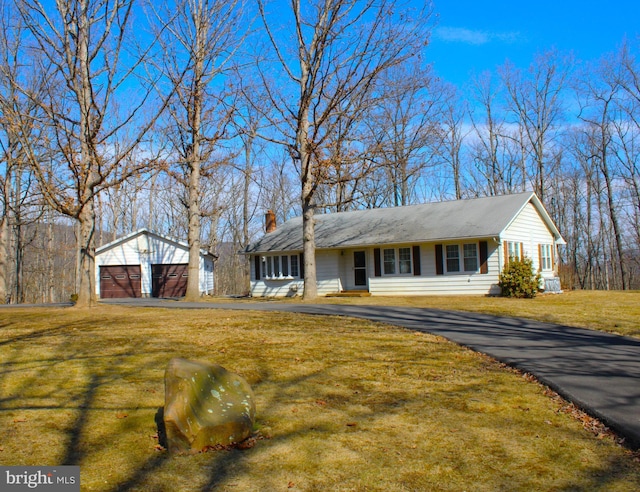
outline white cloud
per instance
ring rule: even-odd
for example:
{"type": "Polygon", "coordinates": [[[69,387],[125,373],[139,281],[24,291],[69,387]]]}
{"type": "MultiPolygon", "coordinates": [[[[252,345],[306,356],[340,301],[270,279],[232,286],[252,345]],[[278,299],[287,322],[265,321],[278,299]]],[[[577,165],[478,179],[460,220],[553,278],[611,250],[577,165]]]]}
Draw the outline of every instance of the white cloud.
{"type": "Polygon", "coordinates": [[[516,41],[520,37],[520,33],[516,32],[494,32],[479,30],[475,30],[459,27],[454,27],[444,26],[436,29],[434,33],[434,37],[446,42],[452,42],[476,45],[481,45],[486,44],[492,41],[497,41],[507,43],[511,43],[516,41]]]}

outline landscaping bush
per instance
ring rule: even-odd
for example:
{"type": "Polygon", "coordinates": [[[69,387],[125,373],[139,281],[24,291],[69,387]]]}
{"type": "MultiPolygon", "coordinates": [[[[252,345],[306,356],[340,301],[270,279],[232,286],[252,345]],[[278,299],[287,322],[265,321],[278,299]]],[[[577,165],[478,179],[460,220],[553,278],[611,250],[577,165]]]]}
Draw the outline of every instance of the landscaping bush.
{"type": "Polygon", "coordinates": [[[534,273],[533,264],[532,260],[528,258],[518,259],[512,258],[504,268],[499,278],[499,284],[503,297],[524,298],[534,298],[540,287],[541,275],[534,273]]]}

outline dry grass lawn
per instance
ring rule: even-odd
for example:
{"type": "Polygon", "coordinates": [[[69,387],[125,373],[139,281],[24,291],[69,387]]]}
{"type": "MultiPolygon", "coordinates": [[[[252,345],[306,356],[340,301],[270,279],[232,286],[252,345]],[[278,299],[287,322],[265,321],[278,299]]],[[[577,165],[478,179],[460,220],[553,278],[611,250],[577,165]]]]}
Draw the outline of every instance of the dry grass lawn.
{"type": "Polygon", "coordinates": [[[166,310],[103,306],[93,310],[63,309],[30,309],[0,310],[0,465],[41,465],[80,464],[83,491],[257,491],[300,490],[309,491],[526,490],[640,490],[640,464],[634,454],[616,444],[611,437],[596,436],[564,410],[564,403],[549,396],[547,389],[487,358],[437,337],[359,320],[280,313],[192,310],[166,310]],[[256,431],[262,438],[251,448],[172,457],[158,446],[154,416],[164,400],[163,373],[169,358],[176,356],[215,362],[243,375],[254,388],[258,412],[256,431]]]}
{"type": "MultiPolygon", "coordinates": [[[[479,312],[503,316],[522,317],[571,326],[584,327],[629,336],[640,337],[640,291],[569,291],[559,295],[540,295],[533,299],[510,299],[498,297],[464,296],[380,297],[356,298],[321,298],[318,302],[337,303],[375,304],[479,312]]],[[[298,298],[287,302],[303,302],[298,298]]]]}

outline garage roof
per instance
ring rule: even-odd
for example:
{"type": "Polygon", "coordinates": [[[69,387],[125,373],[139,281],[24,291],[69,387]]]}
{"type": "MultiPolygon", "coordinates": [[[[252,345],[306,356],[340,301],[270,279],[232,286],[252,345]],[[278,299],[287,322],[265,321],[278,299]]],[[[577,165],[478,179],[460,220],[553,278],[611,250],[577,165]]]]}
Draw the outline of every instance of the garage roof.
{"type": "MultiPolygon", "coordinates": [[[[147,235],[156,238],[180,248],[188,250],[189,248],[188,243],[153,232],[145,228],[142,228],[119,238],[96,249],[96,254],[100,254],[141,235],[147,235]]],[[[203,257],[217,258],[217,255],[201,248],[200,255],[203,257]]]]}

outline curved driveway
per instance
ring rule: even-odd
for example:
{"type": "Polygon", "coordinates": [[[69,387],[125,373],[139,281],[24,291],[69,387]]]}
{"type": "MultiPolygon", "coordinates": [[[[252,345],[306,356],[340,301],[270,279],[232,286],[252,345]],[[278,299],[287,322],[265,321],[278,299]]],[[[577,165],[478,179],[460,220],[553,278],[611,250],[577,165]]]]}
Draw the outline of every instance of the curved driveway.
{"type": "Polygon", "coordinates": [[[323,304],[308,304],[268,302],[190,303],[153,299],[118,300],[118,303],[140,306],[194,309],[222,309],[296,312],[306,314],[347,316],[366,319],[439,335],[534,375],[539,380],[626,438],[626,443],[632,447],[640,447],[640,340],[584,329],[574,328],[524,319],[500,317],[481,314],[417,308],[323,304]]]}

